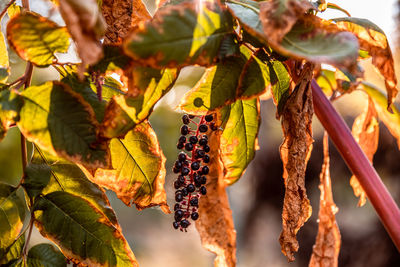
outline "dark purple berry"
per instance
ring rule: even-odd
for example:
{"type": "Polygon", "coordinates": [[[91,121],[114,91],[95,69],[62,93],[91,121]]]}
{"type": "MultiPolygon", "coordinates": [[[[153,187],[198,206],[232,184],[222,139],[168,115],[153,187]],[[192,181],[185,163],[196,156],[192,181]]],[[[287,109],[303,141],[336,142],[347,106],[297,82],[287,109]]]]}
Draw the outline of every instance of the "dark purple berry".
{"type": "Polygon", "coordinates": [[[205,178],[207,177],[203,176],[199,179],[202,179],[200,180],[201,184],[206,184],[207,179],[205,178]]]}
{"type": "Polygon", "coordinates": [[[176,203],[174,206],[174,211],[176,211],[176,210],[180,209],[180,204],[176,203]]]}
{"type": "Polygon", "coordinates": [[[185,114],[185,115],[182,116],[182,122],[185,124],[189,124],[190,122],[189,116],[185,114]]]}
{"type": "Polygon", "coordinates": [[[205,151],[200,149],[196,151],[198,152],[196,153],[198,158],[203,158],[205,154],[205,151]]]}
{"type": "Polygon", "coordinates": [[[184,147],[184,143],[178,143],[177,146],[178,149],[183,149],[184,147]]]}
{"type": "Polygon", "coordinates": [[[186,141],[186,137],[184,136],[180,136],[179,140],[177,141],[180,143],[185,143],[186,141]]]}
{"type": "Polygon", "coordinates": [[[209,173],[209,169],[208,166],[203,166],[201,172],[203,173],[201,174],[207,175],[209,173]]]}
{"type": "Polygon", "coordinates": [[[218,130],[218,128],[213,121],[212,123],[211,121],[210,126],[211,130],[214,131],[218,130]]]}
{"type": "Polygon", "coordinates": [[[201,167],[200,166],[199,162],[193,162],[191,165],[192,170],[197,170],[201,167]]]}
{"type": "Polygon", "coordinates": [[[182,191],[182,196],[184,196],[184,197],[188,195],[188,190],[185,188],[183,188],[182,191]]]}
{"type": "Polygon", "coordinates": [[[184,213],[183,211],[178,209],[178,210],[175,211],[175,213],[174,217],[176,221],[180,221],[183,217],[184,213]]]}
{"type": "Polygon", "coordinates": [[[190,129],[187,125],[183,125],[180,130],[181,134],[183,135],[187,135],[189,133],[190,129]]]}
{"type": "Polygon", "coordinates": [[[183,195],[179,193],[175,195],[175,198],[176,202],[181,202],[183,199],[183,195]]]}
{"type": "Polygon", "coordinates": [[[185,149],[188,151],[192,151],[193,149],[193,145],[190,143],[186,143],[185,145],[185,149]]]}
{"type": "Polygon", "coordinates": [[[187,155],[183,152],[180,152],[178,155],[178,160],[181,162],[185,161],[187,159],[187,155]]]}
{"type": "Polygon", "coordinates": [[[198,206],[198,198],[196,197],[192,198],[190,201],[190,205],[193,206],[198,206]]]}
{"type": "Polygon", "coordinates": [[[208,153],[210,151],[210,147],[208,145],[204,145],[203,148],[206,153],[208,153]]]}
{"type": "Polygon", "coordinates": [[[198,142],[198,138],[196,136],[192,136],[189,138],[189,142],[192,144],[196,144],[198,142]]]}
{"type": "Polygon", "coordinates": [[[204,124],[201,124],[198,129],[199,129],[200,132],[204,132],[203,133],[208,131],[208,126],[204,124]]]}
{"type": "Polygon", "coordinates": [[[207,191],[206,187],[204,186],[203,185],[200,189],[200,193],[203,195],[206,195],[207,191]]]}
{"type": "Polygon", "coordinates": [[[207,139],[203,138],[202,137],[199,141],[199,145],[203,146],[207,145],[208,141],[207,139]]]}
{"type": "Polygon", "coordinates": [[[178,181],[182,184],[186,183],[185,182],[185,177],[181,175],[178,176],[178,181]]]}
{"type": "Polygon", "coordinates": [[[193,212],[191,215],[192,220],[194,220],[194,221],[198,219],[199,218],[199,214],[197,212],[193,212]]]}
{"type": "Polygon", "coordinates": [[[211,122],[213,120],[213,116],[214,115],[210,114],[205,116],[205,119],[207,122],[211,122]]]}
{"type": "Polygon", "coordinates": [[[206,154],[203,158],[203,162],[205,163],[209,163],[210,161],[210,157],[206,154]]]}
{"type": "Polygon", "coordinates": [[[201,177],[199,176],[195,176],[194,178],[194,182],[197,183],[201,183],[201,177]]]}
{"type": "Polygon", "coordinates": [[[196,117],[195,115],[189,115],[189,118],[192,119],[196,117]]]}
{"type": "Polygon", "coordinates": [[[173,222],[173,225],[174,229],[178,229],[179,227],[179,223],[177,222],[173,222]]]}
{"type": "Polygon", "coordinates": [[[182,163],[180,161],[176,161],[174,165],[175,168],[180,169],[182,168],[182,163]]]}
{"type": "Polygon", "coordinates": [[[208,140],[208,136],[205,134],[206,135],[202,135],[202,139],[204,139],[208,140]]]}
{"type": "Polygon", "coordinates": [[[197,188],[201,187],[202,183],[201,185],[201,181],[195,181],[194,183],[197,188]]]}
{"type": "Polygon", "coordinates": [[[184,167],[183,169],[182,167],[181,173],[184,177],[185,176],[189,174],[190,172],[190,170],[188,168],[184,167]]]}
{"type": "Polygon", "coordinates": [[[180,169],[175,167],[173,169],[174,174],[175,173],[179,173],[180,171],[180,169]]]}
{"type": "Polygon", "coordinates": [[[183,165],[184,166],[189,166],[189,162],[190,161],[186,160],[182,163],[183,165]]]}
{"type": "Polygon", "coordinates": [[[181,186],[181,184],[177,179],[174,183],[174,187],[175,189],[179,189],[181,186]]]}
{"type": "Polygon", "coordinates": [[[185,219],[181,221],[180,224],[182,228],[187,228],[190,224],[191,223],[187,220],[185,219]]]}
{"type": "Polygon", "coordinates": [[[189,193],[191,193],[195,191],[195,186],[193,184],[189,184],[186,188],[189,193]]]}

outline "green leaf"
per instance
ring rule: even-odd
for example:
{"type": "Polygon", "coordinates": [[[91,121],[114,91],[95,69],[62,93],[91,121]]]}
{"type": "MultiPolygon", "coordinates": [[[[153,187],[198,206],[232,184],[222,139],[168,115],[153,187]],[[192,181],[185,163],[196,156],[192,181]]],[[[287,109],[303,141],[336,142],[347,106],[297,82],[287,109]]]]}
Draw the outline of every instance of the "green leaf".
{"type": "Polygon", "coordinates": [[[144,67],[137,67],[133,72],[133,77],[134,88],[138,90],[135,97],[127,95],[128,96],[118,95],[113,97],[107,106],[103,124],[103,135],[108,138],[124,136],[127,132],[143,121],[148,118],[152,111],[154,106],[172,87],[178,75],[178,69],[170,69],[156,70],[144,67]]]}
{"type": "Polygon", "coordinates": [[[26,136],[28,140],[35,143],[43,149],[55,155],[58,155],[74,162],[80,163],[88,168],[93,169],[100,167],[107,167],[109,164],[109,152],[107,148],[107,143],[101,142],[98,137],[98,125],[92,108],[80,95],[74,92],[69,86],[59,82],[54,81],[52,82],[47,82],[39,86],[31,86],[22,93],[24,100],[24,105],[20,113],[21,118],[18,125],[22,133],[26,136]]]}
{"type": "Polygon", "coordinates": [[[0,82],[2,83],[6,82],[9,75],[9,61],[7,47],[5,41],[4,36],[2,32],[0,32],[0,82]]]}
{"type": "Polygon", "coordinates": [[[105,73],[109,71],[123,70],[127,68],[132,61],[132,59],[126,55],[125,55],[121,46],[111,45],[104,45],[103,48],[103,52],[104,56],[103,57],[99,62],[92,66],[90,68],[91,71],[98,71],[101,73],[105,73]]]}
{"type": "Polygon", "coordinates": [[[7,90],[0,91],[0,141],[3,139],[7,131],[11,125],[16,123],[19,119],[19,113],[23,103],[22,99],[15,91],[11,91],[6,89],[7,90]]]}
{"type": "Polygon", "coordinates": [[[25,207],[24,203],[17,194],[17,189],[11,186],[1,183],[0,184],[0,243],[0,250],[4,250],[12,244],[17,237],[21,230],[23,226],[23,222],[25,217],[25,207]]]}
{"type": "Polygon", "coordinates": [[[27,257],[27,262],[29,267],[66,267],[67,265],[66,260],[63,254],[51,244],[47,244],[43,243],[44,244],[39,244],[32,247],[29,251],[27,257]]]}
{"type": "Polygon", "coordinates": [[[147,66],[158,67],[173,67],[198,64],[204,66],[208,66],[216,62],[218,56],[221,43],[226,36],[233,33],[232,17],[227,11],[216,2],[204,2],[185,2],[181,4],[160,9],[151,20],[142,27],[132,33],[127,39],[124,44],[124,48],[126,53],[140,63],[147,66]]]}
{"type": "Polygon", "coordinates": [[[288,72],[285,67],[281,62],[277,61],[272,61],[268,64],[270,75],[272,88],[272,94],[274,99],[274,103],[276,104],[279,116],[282,112],[288,98],[290,93],[289,91],[290,87],[291,78],[288,72]]]}
{"type": "Polygon", "coordinates": [[[249,33],[257,35],[262,39],[263,33],[262,23],[259,18],[260,9],[260,5],[258,1],[244,0],[228,0],[227,5],[231,11],[234,16],[235,16],[249,33]]]}
{"type": "Polygon", "coordinates": [[[35,224],[42,234],[57,244],[65,256],[79,261],[90,266],[103,266],[107,267],[114,266],[122,267],[127,266],[138,266],[134,256],[120,230],[115,227],[98,209],[82,198],[66,192],[58,191],[46,195],[40,196],[35,200],[34,204],[35,224]]]}
{"type": "Polygon", "coordinates": [[[220,141],[221,158],[224,165],[224,179],[227,184],[230,185],[238,181],[245,171],[248,165],[253,159],[255,155],[255,150],[258,149],[257,138],[260,122],[260,114],[259,99],[252,99],[250,100],[239,100],[229,106],[224,107],[221,111],[223,117],[225,117],[226,122],[222,125],[224,129],[220,141]]]}
{"type": "Polygon", "coordinates": [[[114,225],[119,227],[116,216],[103,189],[90,181],[88,179],[82,170],[76,165],[64,159],[46,153],[35,146],[32,160],[32,164],[49,166],[51,173],[50,180],[47,185],[43,190],[43,194],[47,194],[56,191],[63,191],[83,198],[89,202],[104,214],[114,225]]]}
{"type": "Polygon", "coordinates": [[[163,154],[154,131],[149,123],[146,121],[139,124],[122,139],[115,138],[111,140],[110,146],[113,170],[98,169],[92,179],[95,183],[114,191],[121,200],[127,205],[135,204],[139,210],[152,206],[159,205],[165,212],[169,212],[166,200],[166,194],[164,189],[165,169],[165,158],[163,154]]]}
{"type": "Polygon", "coordinates": [[[35,164],[29,163],[31,164],[28,164],[25,170],[25,175],[24,181],[22,185],[25,189],[29,197],[32,198],[38,196],[47,185],[49,183],[51,174],[51,170],[50,166],[43,164],[35,164]]]}
{"type": "Polygon", "coordinates": [[[7,37],[10,45],[23,60],[30,61],[40,67],[45,67],[53,63],[56,59],[55,53],[66,53],[69,46],[69,39],[70,37],[65,27],[60,27],[55,23],[35,13],[29,12],[24,12],[13,17],[9,22],[7,26],[7,37]]]}
{"type": "Polygon", "coordinates": [[[18,259],[22,258],[22,253],[25,242],[25,234],[22,234],[20,237],[15,240],[14,241],[10,246],[5,249],[1,248],[0,251],[0,265],[3,266],[3,265],[10,266],[17,262],[18,259]]]}

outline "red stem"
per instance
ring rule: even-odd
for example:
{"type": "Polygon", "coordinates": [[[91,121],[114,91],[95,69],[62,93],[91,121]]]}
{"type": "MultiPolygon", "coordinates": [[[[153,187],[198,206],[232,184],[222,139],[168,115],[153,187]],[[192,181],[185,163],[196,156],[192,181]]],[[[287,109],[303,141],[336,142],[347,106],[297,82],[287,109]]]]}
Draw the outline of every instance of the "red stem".
{"type": "Polygon", "coordinates": [[[380,219],[398,250],[400,251],[400,211],[398,207],[385,186],[379,176],[358,144],[354,139],[349,129],[320,88],[316,81],[312,80],[311,84],[312,86],[313,100],[315,113],[339,151],[349,168],[357,178],[366,193],[368,198],[375,209],[380,219]]]}

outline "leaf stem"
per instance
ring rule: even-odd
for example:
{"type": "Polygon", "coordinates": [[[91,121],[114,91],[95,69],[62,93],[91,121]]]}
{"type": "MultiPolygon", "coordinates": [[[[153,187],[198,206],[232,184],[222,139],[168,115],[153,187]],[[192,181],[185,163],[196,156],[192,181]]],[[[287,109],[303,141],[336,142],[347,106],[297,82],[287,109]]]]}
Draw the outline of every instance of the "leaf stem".
{"type": "Polygon", "coordinates": [[[366,193],[368,198],[373,206],[396,247],[400,252],[400,210],[368,159],[358,144],[353,137],[349,129],[343,120],[326,97],[314,78],[311,83],[315,113],[319,120],[326,130],[348,166],[356,177],[366,193]]]}
{"type": "Polygon", "coordinates": [[[1,12],[0,15],[0,20],[1,20],[7,11],[10,6],[15,2],[15,0],[11,0],[5,7],[1,12]]]}
{"type": "Polygon", "coordinates": [[[32,234],[34,218],[32,212],[31,213],[31,218],[29,224],[29,230],[27,238],[24,245],[23,252],[23,258],[26,259],[27,254],[27,250],[30,239],[32,234]]]}

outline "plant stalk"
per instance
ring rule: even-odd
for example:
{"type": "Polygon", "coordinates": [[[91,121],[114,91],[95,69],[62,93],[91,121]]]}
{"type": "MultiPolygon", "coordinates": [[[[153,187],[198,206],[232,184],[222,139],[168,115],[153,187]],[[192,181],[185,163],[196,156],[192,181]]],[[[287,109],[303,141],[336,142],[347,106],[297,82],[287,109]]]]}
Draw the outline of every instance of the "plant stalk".
{"type": "Polygon", "coordinates": [[[330,137],[350,169],[357,178],[387,231],[398,250],[400,253],[400,210],[379,176],[358,144],[353,137],[350,130],[322,91],[317,82],[313,79],[311,83],[312,89],[314,107],[315,113],[321,123],[328,133],[330,137]]]}

